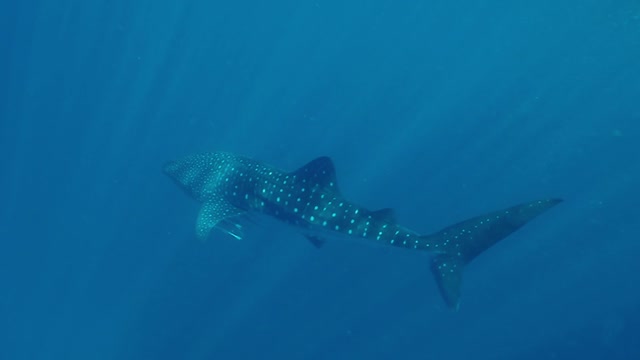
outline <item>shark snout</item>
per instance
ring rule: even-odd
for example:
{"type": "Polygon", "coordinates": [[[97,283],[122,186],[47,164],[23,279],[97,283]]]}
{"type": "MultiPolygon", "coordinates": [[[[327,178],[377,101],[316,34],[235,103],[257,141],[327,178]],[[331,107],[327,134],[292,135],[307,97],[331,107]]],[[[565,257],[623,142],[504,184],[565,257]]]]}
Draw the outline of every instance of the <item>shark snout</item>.
{"type": "Polygon", "coordinates": [[[171,177],[175,177],[178,171],[179,166],[177,162],[175,161],[168,161],[163,165],[162,169],[163,173],[171,177]]]}

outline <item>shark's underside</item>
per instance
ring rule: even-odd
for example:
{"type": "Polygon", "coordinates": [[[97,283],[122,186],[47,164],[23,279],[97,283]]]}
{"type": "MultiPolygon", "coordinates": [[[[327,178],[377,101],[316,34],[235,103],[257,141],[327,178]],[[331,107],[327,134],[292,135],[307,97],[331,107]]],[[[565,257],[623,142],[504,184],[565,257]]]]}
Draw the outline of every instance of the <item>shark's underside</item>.
{"type": "Polygon", "coordinates": [[[213,228],[218,228],[237,239],[242,238],[241,227],[236,218],[250,212],[258,212],[281,220],[299,228],[315,246],[320,247],[324,241],[323,236],[316,235],[318,231],[344,236],[365,239],[378,243],[411,249],[429,251],[432,255],[431,268],[444,300],[451,307],[458,308],[463,267],[478,255],[534,218],[560,202],[560,199],[546,199],[522,204],[469,219],[447,227],[431,235],[421,235],[398,224],[391,209],[371,211],[350,202],[344,198],[338,189],[333,162],[327,157],[320,157],[293,172],[285,172],[252,159],[228,153],[216,152],[189,156],[166,164],[163,170],[202,205],[196,224],[196,236],[201,239],[206,239],[213,228]]]}

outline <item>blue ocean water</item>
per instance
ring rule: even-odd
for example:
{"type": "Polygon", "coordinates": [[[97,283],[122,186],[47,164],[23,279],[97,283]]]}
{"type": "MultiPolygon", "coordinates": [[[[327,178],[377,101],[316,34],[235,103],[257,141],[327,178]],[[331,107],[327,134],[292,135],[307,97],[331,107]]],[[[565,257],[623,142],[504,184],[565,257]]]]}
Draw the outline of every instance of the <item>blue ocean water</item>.
{"type": "Polygon", "coordinates": [[[603,359],[640,359],[640,292],[638,284],[640,241],[640,193],[640,6],[637,1],[389,1],[134,1],[20,0],[0,5],[0,288],[0,359],[603,359]],[[161,173],[162,163],[190,153],[215,150],[238,152],[291,171],[317,156],[328,155],[334,160],[342,193],[370,209],[393,207],[401,223],[425,234],[466,218],[528,200],[559,196],[566,201],[480,256],[466,269],[460,311],[449,311],[440,298],[425,254],[355,242],[328,242],[320,251],[289,229],[271,224],[255,224],[241,242],[217,233],[204,243],[195,240],[194,227],[198,206],[161,173]]]}

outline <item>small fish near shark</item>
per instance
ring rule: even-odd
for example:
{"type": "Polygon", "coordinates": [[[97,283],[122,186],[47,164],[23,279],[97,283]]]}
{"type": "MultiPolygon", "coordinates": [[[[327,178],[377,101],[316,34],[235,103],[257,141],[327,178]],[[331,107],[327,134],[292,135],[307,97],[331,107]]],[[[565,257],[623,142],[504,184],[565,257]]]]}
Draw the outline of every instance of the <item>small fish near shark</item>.
{"type": "Polygon", "coordinates": [[[422,235],[398,224],[391,209],[372,211],[357,205],[344,198],[338,187],[334,165],[329,157],[318,157],[293,172],[286,172],[253,159],[224,152],[213,152],[188,156],[176,161],[167,162],[163,171],[202,205],[196,221],[196,236],[202,240],[206,239],[214,228],[220,229],[236,239],[242,239],[242,227],[238,221],[241,216],[254,212],[270,216],[290,224],[301,230],[314,246],[321,247],[325,239],[317,233],[364,239],[372,242],[409,249],[425,251],[431,254],[431,269],[443,299],[449,307],[458,309],[463,267],[484,251],[561,201],[554,198],[525,203],[465,220],[428,235],[422,235]]]}

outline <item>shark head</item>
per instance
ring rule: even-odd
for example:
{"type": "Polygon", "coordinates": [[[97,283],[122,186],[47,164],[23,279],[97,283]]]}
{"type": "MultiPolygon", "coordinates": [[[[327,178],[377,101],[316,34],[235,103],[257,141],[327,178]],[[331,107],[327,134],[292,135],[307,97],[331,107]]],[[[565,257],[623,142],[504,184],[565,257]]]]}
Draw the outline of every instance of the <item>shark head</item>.
{"type": "Polygon", "coordinates": [[[204,202],[208,197],[230,181],[237,169],[238,165],[238,158],[234,155],[223,153],[209,153],[205,154],[198,154],[185,157],[178,160],[166,162],[162,170],[190,195],[200,202],[204,202]]]}

